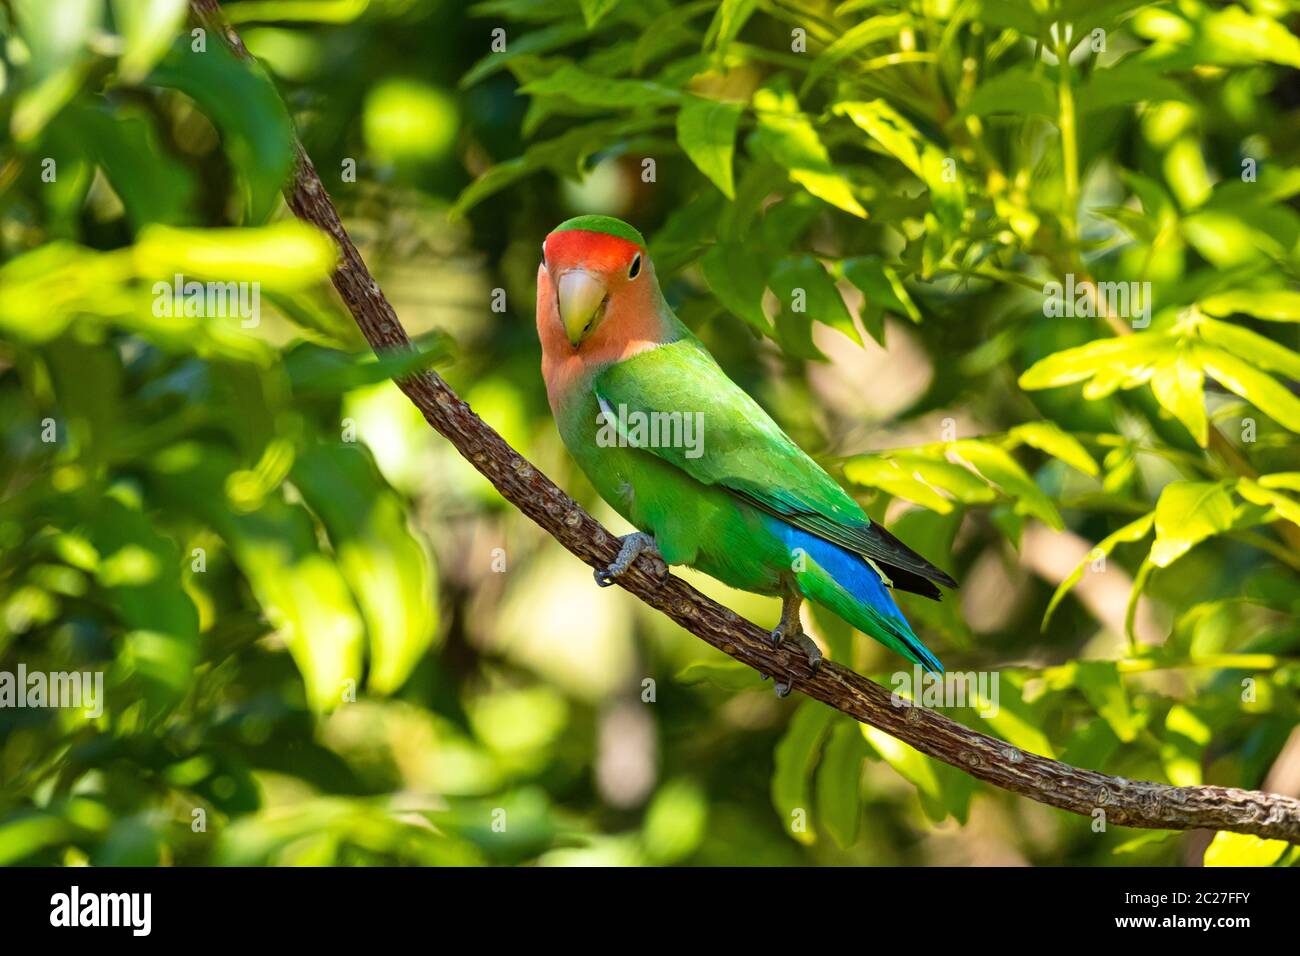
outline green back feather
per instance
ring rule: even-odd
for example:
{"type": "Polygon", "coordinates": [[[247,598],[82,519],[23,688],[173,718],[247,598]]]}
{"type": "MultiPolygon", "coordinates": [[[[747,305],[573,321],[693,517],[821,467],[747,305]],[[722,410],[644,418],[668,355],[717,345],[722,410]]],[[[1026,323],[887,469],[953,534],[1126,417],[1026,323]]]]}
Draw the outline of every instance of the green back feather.
{"type": "Polygon", "coordinates": [[[823,539],[878,562],[900,573],[895,585],[937,598],[938,592],[929,581],[953,585],[952,579],[870,520],[851,495],[799,448],[751,397],[730,380],[696,338],[687,336],[617,363],[599,373],[594,383],[596,394],[607,413],[616,417],[620,406],[642,413],[703,412],[702,455],[688,458],[685,448],[656,446],[645,448],[704,484],[720,487],[736,498],[823,539]]]}

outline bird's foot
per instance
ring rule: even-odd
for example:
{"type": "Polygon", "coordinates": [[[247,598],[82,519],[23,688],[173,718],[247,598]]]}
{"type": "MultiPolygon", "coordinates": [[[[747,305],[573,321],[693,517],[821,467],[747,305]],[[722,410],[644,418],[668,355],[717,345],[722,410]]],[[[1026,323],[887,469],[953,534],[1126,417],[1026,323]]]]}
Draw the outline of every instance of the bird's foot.
{"type": "Polygon", "coordinates": [[[819,669],[824,658],[819,646],[801,629],[790,633],[782,625],[778,625],[771,633],[771,640],[774,647],[779,647],[787,640],[795,642],[803,652],[810,668],[814,673],[819,669]]]}
{"type": "MultiPolygon", "coordinates": [[[[783,601],[783,608],[781,620],[771,633],[770,638],[774,648],[778,648],[787,640],[795,642],[803,652],[810,668],[815,675],[823,660],[822,652],[813,640],[803,631],[799,616],[799,608],[803,598],[796,596],[787,596],[783,601]]],[[[792,680],[788,678],[784,681],[778,680],[775,684],[775,691],[778,698],[783,698],[788,695],[792,687],[792,680]]]]}
{"type": "Polygon", "coordinates": [[[604,569],[595,571],[594,576],[597,584],[601,587],[608,587],[632,565],[641,554],[651,555],[664,568],[660,576],[660,584],[665,583],[671,572],[659,551],[653,536],[639,531],[620,537],[620,550],[613,563],[604,569]]]}

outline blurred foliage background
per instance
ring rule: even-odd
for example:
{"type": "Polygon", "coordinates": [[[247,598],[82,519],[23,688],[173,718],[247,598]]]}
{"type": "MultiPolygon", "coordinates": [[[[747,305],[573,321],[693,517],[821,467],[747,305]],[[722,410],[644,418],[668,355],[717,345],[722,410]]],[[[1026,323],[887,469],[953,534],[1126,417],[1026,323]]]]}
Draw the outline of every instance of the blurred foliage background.
{"type": "MultiPolygon", "coordinates": [[[[423,422],[387,378],[432,363],[503,437],[622,533],[560,446],[545,400],[532,316],[539,241],[561,218],[591,211],[623,216],[646,233],[668,298],[724,365],[809,452],[839,472],[873,516],[964,583],[941,604],[907,600],[905,610],[951,670],[998,674],[999,711],[952,707],[953,716],[1027,749],[1128,778],[1300,791],[1300,557],[1299,346],[1300,5],[1293,0],[1139,3],[1132,0],[484,0],[245,0],[222,5],[261,67],[238,61],[175,0],[4,0],[0,14],[0,672],[93,670],[107,675],[103,716],[72,709],[0,708],[0,864],[1289,864],[1297,851],[1255,838],[1115,830],[989,788],[815,702],[788,699],[621,591],[596,589],[589,571],[512,509],[423,422]],[[335,250],[282,205],[295,126],[375,276],[421,347],[416,358],[374,360],[327,282],[335,250]],[[1149,327],[1122,315],[1048,317],[1043,287],[1066,278],[1151,283],[1149,327]],[[176,278],[259,284],[261,320],[159,313],[156,285],[176,278]]],[[[807,624],[832,656],[888,684],[900,661],[815,610],[807,624]]],[[[757,622],[774,623],[778,605],[686,573],[693,583],[757,622]]]]}

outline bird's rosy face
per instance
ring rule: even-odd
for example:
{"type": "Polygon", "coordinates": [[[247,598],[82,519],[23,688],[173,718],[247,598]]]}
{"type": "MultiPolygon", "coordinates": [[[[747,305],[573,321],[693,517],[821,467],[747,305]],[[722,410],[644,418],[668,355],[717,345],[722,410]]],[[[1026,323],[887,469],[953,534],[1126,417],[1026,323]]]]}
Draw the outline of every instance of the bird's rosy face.
{"type": "Polygon", "coordinates": [[[539,271],[539,289],[549,288],[555,296],[557,313],[567,340],[575,349],[599,327],[612,303],[617,304],[637,283],[646,281],[646,251],[637,243],[605,233],[576,229],[552,232],[543,243],[543,256],[539,271]]]}

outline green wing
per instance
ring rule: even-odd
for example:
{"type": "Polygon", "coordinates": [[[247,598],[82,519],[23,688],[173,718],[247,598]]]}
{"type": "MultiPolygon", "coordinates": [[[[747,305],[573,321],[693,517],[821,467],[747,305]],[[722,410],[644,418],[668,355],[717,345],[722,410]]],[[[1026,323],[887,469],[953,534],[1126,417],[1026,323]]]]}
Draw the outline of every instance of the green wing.
{"type": "Polygon", "coordinates": [[[657,455],[705,484],[721,487],[740,499],[807,532],[877,562],[897,588],[937,598],[940,593],[931,581],[955,587],[954,581],[869,518],[840,485],[795,444],[749,395],[733,383],[697,340],[689,336],[611,366],[595,379],[596,395],[607,417],[613,420],[628,443],[657,455]],[[637,435],[633,413],[649,416],[658,413],[664,423],[674,414],[703,414],[699,448],[694,449],[681,442],[654,442],[649,434],[637,435]]]}

